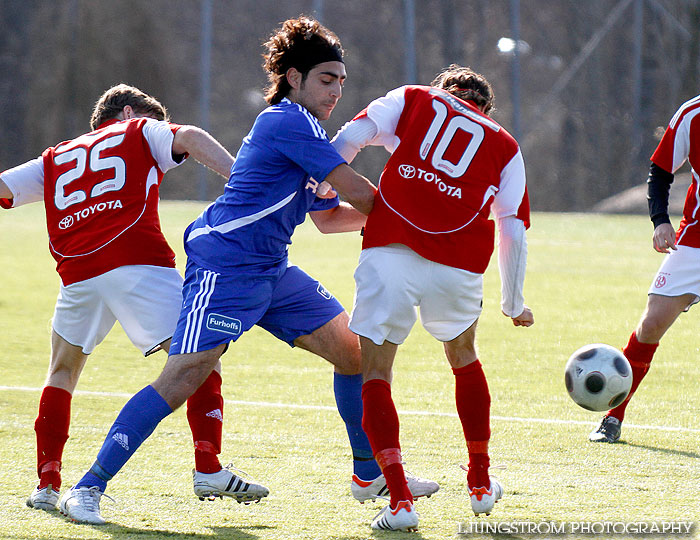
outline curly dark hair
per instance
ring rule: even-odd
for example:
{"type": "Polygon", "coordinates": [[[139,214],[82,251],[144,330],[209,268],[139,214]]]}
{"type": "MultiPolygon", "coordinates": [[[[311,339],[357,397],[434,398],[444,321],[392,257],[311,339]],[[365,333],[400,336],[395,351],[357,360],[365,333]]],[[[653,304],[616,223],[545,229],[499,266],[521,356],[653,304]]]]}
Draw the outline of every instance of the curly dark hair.
{"type": "Polygon", "coordinates": [[[296,68],[302,75],[304,80],[311,69],[319,63],[334,60],[341,61],[344,53],[339,38],[330,30],[311,17],[302,16],[286,21],[274,32],[264,44],[266,52],[263,56],[263,68],[267,71],[269,84],[265,89],[265,100],[270,104],[279,103],[289,92],[291,88],[286,78],[287,71],[292,67],[296,68]]]}
{"type": "Polygon", "coordinates": [[[451,64],[436,76],[435,79],[431,82],[431,86],[443,89],[455,96],[463,100],[470,100],[475,102],[487,116],[494,110],[494,96],[492,88],[489,82],[481,75],[475,72],[470,67],[465,67],[455,64],[451,64]]]}
{"type": "Polygon", "coordinates": [[[125,84],[118,84],[105,91],[96,103],[91,117],[90,124],[92,131],[107,121],[116,118],[123,109],[127,105],[132,107],[136,113],[154,118],[158,120],[168,120],[168,113],[166,108],[156,99],[135,87],[125,84]]]}

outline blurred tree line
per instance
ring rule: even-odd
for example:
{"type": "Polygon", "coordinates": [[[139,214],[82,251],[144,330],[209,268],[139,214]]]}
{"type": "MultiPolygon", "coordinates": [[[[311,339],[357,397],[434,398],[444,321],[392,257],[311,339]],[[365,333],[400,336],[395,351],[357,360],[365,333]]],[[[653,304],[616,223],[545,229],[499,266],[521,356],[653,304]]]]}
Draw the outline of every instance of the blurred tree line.
{"type": "MultiPolygon", "coordinates": [[[[202,124],[234,154],[264,104],[261,91],[267,80],[261,68],[262,42],[285,18],[314,13],[340,37],[346,51],[347,80],[343,99],[325,126],[330,136],[371,100],[404,83],[428,84],[441,68],[454,62],[470,66],[490,79],[496,95],[495,119],[519,137],[526,164],[533,208],[556,211],[585,210],[602,199],[644,182],[650,155],[658,141],[659,134],[679,105],[699,93],[700,0],[255,0],[213,0],[211,4],[211,88],[207,121],[201,110],[203,0],[0,0],[0,171],[36,156],[46,147],[89,130],[89,117],[96,98],[113,83],[128,82],[159,98],[169,109],[173,122],[202,124]],[[406,12],[413,8],[416,80],[408,80],[406,12]]],[[[214,198],[221,193],[222,180],[209,172],[203,192],[201,166],[190,162],[168,174],[162,188],[163,198],[214,198]]],[[[386,158],[384,149],[366,149],[355,163],[359,171],[376,181],[386,158]]]]}

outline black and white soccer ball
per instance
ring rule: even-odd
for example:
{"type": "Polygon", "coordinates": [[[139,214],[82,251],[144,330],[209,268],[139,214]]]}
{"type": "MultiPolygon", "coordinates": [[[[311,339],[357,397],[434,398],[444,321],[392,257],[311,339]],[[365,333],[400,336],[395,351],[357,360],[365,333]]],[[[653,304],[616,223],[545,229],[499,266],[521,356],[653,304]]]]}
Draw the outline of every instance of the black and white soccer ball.
{"type": "Polygon", "coordinates": [[[588,410],[595,411],[605,411],[621,404],[629,393],[632,383],[632,372],[629,362],[620,350],[605,344],[591,344],[582,347],[572,354],[565,367],[565,383],[567,391],[575,403],[588,410]]]}

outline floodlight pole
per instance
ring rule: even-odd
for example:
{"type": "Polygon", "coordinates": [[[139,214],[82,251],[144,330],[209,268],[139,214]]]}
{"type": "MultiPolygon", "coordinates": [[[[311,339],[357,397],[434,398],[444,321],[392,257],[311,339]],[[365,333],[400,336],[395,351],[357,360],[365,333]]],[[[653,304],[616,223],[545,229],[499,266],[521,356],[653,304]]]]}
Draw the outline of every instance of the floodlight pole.
{"type": "MultiPolygon", "coordinates": [[[[212,23],[212,0],[202,0],[201,23],[200,66],[201,70],[200,75],[200,127],[206,131],[210,130],[210,116],[211,74],[212,23]]],[[[208,172],[204,166],[200,166],[199,171],[198,194],[198,199],[204,201],[208,198],[207,180],[208,172]]]]}
{"type": "Polygon", "coordinates": [[[511,90],[512,102],[512,108],[513,136],[520,141],[521,131],[521,100],[520,96],[521,92],[520,61],[520,0],[511,0],[511,7],[510,11],[512,40],[514,40],[514,48],[511,65],[512,73],[512,86],[511,90]]]}
{"type": "Polygon", "coordinates": [[[316,20],[322,23],[324,15],[324,0],[313,0],[313,4],[312,11],[315,15],[316,20]]]}
{"type": "Polygon", "coordinates": [[[641,152],[643,136],[642,131],[641,111],[642,107],[641,94],[643,66],[642,62],[643,44],[643,28],[644,0],[635,0],[633,13],[634,27],[633,56],[633,67],[632,104],[632,122],[633,160],[638,160],[641,152]]]}
{"type": "Polygon", "coordinates": [[[405,80],[406,84],[415,84],[417,81],[417,75],[415,37],[415,0],[404,0],[404,54],[405,80]]]}

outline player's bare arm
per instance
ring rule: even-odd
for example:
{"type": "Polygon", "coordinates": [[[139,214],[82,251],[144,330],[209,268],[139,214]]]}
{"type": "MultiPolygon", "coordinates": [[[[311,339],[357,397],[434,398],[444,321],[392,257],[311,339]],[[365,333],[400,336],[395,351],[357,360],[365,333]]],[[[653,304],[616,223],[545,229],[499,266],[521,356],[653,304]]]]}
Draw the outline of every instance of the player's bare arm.
{"type": "Polygon", "coordinates": [[[177,155],[188,154],[196,160],[219,174],[225,178],[229,177],[234,158],[225,148],[208,133],[200,128],[189,125],[183,126],[175,133],[173,143],[173,153],[177,155]]]}
{"type": "Polygon", "coordinates": [[[349,166],[343,163],[334,168],[325,179],[341,197],[362,213],[366,215],[372,210],[376,191],[376,187],[365,177],[357,173],[349,166]]]}
{"type": "Polygon", "coordinates": [[[5,198],[9,199],[13,198],[13,194],[1,178],[0,179],[0,198],[5,198]]]}
{"type": "Polygon", "coordinates": [[[312,220],[320,232],[326,234],[345,232],[359,231],[366,223],[366,216],[347,203],[341,202],[339,205],[331,209],[311,212],[309,214],[312,220]]]}

